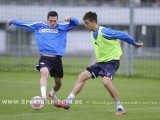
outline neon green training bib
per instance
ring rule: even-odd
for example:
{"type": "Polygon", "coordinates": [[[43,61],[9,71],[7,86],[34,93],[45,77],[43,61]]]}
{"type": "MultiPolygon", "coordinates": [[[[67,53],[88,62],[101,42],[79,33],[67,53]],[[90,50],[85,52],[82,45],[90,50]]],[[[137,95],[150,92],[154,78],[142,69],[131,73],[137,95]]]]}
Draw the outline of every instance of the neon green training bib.
{"type": "Polygon", "coordinates": [[[96,57],[99,63],[100,62],[107,62],[113,60],[119,60],[121,55],[122,55],[122,52],[121,47],[119,43],[119,40],[118,39],[110,40],[109,40],[103,37],[102,32],[101,32],[103,27],[100,26],[99,30],[98,31],[98,35],[97,39],[94,39],[93,34],[94,33],[91,33],[91,37],[94,47],[96,57]]]}

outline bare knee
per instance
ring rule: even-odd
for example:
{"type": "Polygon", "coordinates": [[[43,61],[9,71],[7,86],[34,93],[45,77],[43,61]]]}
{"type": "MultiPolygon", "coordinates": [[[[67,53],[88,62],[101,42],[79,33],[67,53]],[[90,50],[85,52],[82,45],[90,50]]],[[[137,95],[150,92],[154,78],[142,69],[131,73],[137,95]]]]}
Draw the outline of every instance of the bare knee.
{"type": "Polygon", "coordinates": [[[55,83],[57,86],[61,86],[62,85],[62,81],[56,81],[55,83]]]}
{"type": "Polygon", "coordinates": [[[41,75],[42,78],[47,79],[49,71],[48,70],[45,66],[44,69],[43,67],[40,71],[41,75]]]}
{"type": "Polygon", "coordinates": [[[103,84],[104,86],[108,86],[112,84],[112,82],[110,78],[109,77],[105,77],[104,79],[103,77],[103,84]]]}
{"type": "Polygon", "coordinates": [[[60,78],[54,78],[55,80],[55,85],[61,87],[62,83],[62,79],[60,78]]]}
{"type": "Polygon", "coordinates": [[[87,74],[86,76],[86,73],[82,72],[83,73],[79,74],[78,79],[80,81],[85,81],[89,78],[87,74]]]}

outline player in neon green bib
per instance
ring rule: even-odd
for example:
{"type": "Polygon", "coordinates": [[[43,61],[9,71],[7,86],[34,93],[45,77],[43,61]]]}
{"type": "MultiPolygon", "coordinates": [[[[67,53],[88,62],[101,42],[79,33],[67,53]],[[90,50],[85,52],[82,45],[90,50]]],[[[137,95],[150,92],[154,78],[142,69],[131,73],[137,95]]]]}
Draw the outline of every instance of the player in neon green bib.
{"type": "Polygon", "coordinates": [[[121,48],[119,43],[119,39],[129,43],[130,44],[131,44],[138,48],[143,46],[143,43],[138,43],[134,41],[132,37],[131,37],[125,33],[100,26],[97,23],[97,14],[93,12],[88,12],[84,15],[83,19],[85,24],[85,26],[90,32],[91,30],[91,38],[94,46],[96,57],[98,62],[93,65],[90,66],[78,76],[78,80],[69,96],[68,95],[67,99],[60,102],[59,103],[59,107],[62,107],[66,109],[69,109],[71,103],[77,94],[80,92],[84,85],[86,80],[88,80],[90,78],[97,78],[98,76],[102,76],[103,80],[103,83],[106,89],[107,89],[114,100],[116,104],[117,108],[117,113],[116,111],[115,115],[123,115],[126,113],[120,102],[118,93],[116,89],[112,83],[112,79],[113,79],[115,73],[119,67],[119,63],[120,57],[122,53],[121,48]]]}
{"type": "Polygon", "coordinates": [[[104,37],[103,36],[102,32],[101,32],[103,28],[103,27],[100,26],[98,32],[97,40],[96,38],[95,40],[93,33],[91,33],[91,38],[94,46],[96,57],[99,63],[100,62],[107,62],[113,60],[119,60],[121,55],[122,55],[121,47],[120,46],[119,41],[118,39],[112,40],[108,40],[104,37]]]}

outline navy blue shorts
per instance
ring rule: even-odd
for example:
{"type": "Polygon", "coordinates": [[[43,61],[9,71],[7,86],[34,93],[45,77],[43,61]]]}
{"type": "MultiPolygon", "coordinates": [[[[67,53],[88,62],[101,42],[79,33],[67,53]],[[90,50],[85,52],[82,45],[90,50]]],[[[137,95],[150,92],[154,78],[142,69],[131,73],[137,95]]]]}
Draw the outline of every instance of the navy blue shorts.
{"type": "Polygon", "coordinates": [[[94,64],[94,65],[87,67],[87,69],[85,70],[87,70],[92,74],[92,78],[97,78],[99,75],[103,77],[105,76],[111,78],[113,81],[113,78],[115,74],[115,73],[118,69],[120,64],[119,60],[110,60],[112,61],[104,62],[99,62],[94,64]]]}
{"type": "Polygon", "coordinates": [[[61,56],[52,57],[42,56],[41,56],[39,60],[39,62],[37,66],[36,64],[36,68],[39,72],[41,68],[46,67],[47,67],[50,73],[50,76],[53,77],[63,78],[63,69],[61,56]]]}

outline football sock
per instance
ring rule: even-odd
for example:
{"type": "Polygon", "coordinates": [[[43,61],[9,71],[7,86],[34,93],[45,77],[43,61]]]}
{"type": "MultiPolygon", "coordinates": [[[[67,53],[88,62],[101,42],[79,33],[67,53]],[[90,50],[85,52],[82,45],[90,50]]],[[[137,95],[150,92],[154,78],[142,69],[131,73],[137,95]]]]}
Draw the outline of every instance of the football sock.
{"type": "Polygon", "coordinates": [[[75,95],[72,93],[70,93],[70,95],[66,98],[71,101],[75,98],[75,95]]]}
{"type": "Polygon", "coordinates": [[[117,102],[116,100],[117,109],[119,109],[119,108],[123,110],[124,110],[124,109],[121,104],[119,99],[117,102]]]}
{"type": "Polygon", "coordinates": [[[53,96],[57,97],[56,96],[55,93],[56,95],[56,90],[55,92],[53,88],[51,91],[52,96],[53,96]]]}
{"type": "Polygon", "coordinates": [[[40,90],[41,88],[41,94],[42,98],[47,98],[46,93],[46,86],[41,86],[40,90]]]}

